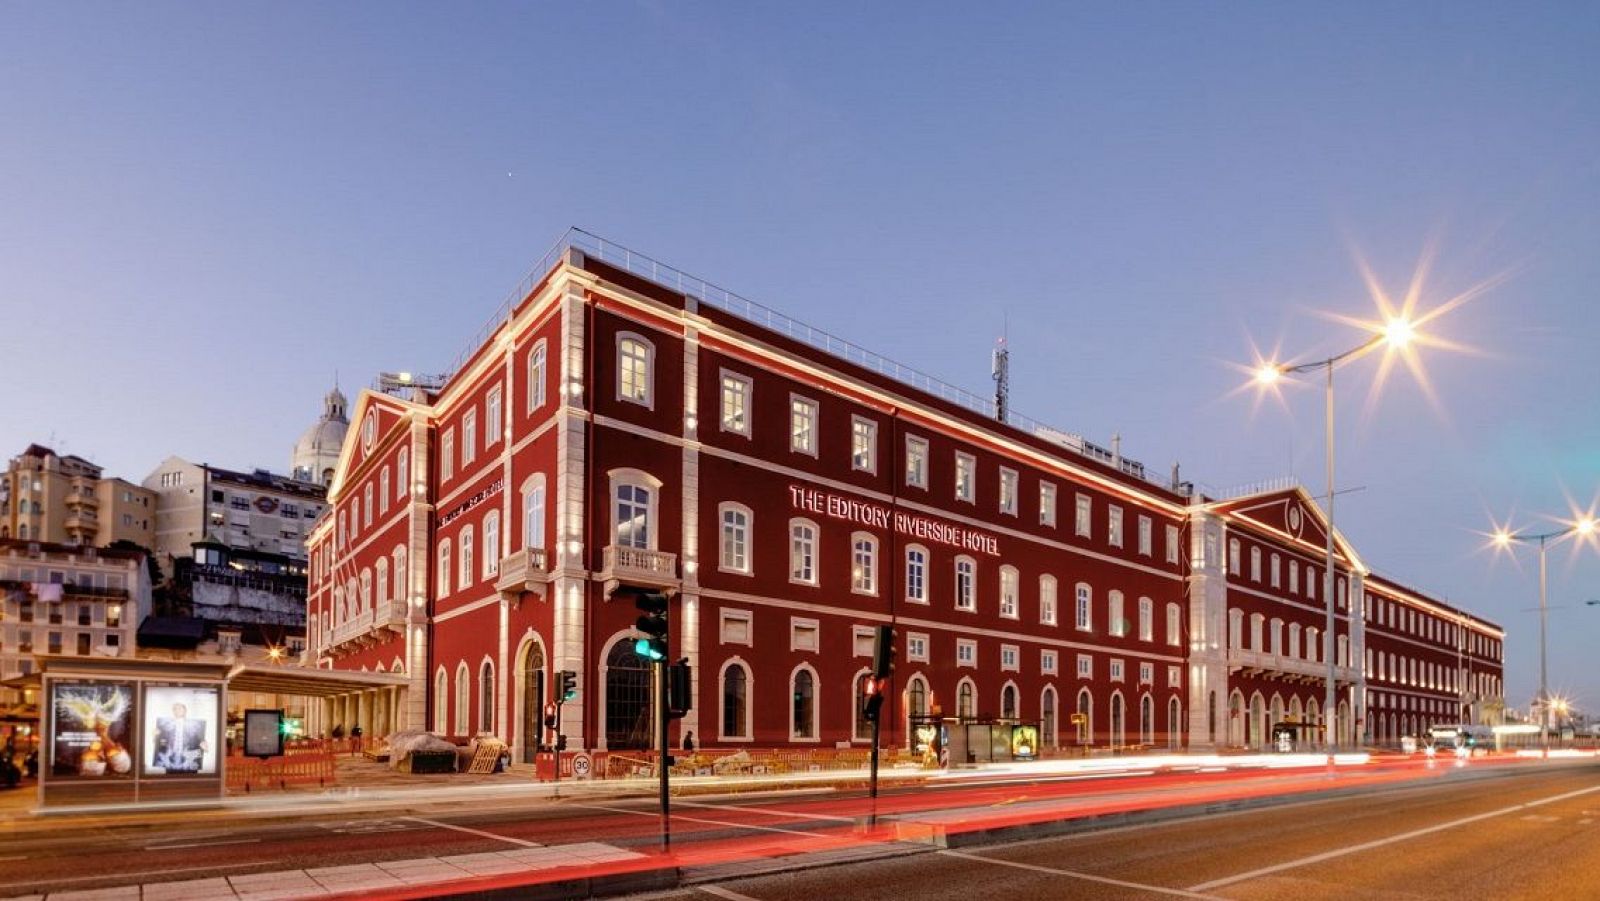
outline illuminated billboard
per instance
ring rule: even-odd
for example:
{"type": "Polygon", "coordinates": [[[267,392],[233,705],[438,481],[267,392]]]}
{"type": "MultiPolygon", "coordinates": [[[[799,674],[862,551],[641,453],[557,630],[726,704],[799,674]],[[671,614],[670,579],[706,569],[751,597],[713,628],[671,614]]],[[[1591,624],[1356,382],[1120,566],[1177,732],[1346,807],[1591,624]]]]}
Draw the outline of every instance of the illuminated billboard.
{"type": "Polygon", "coordinates": [[[131,743],[134,712],[134,689],[130,683],[58,681],[50,685],[53,711],[50,736],[50,774],[54,777],[77,778],[114,778],[126,776],[132,771],[131,743]]]}
{"type": "Polygon", "coordinates": [[[148,685],[144,693],[142,774],[147,775],[216,775],[218,766],[219,690],[215,685],[148,685]]]}

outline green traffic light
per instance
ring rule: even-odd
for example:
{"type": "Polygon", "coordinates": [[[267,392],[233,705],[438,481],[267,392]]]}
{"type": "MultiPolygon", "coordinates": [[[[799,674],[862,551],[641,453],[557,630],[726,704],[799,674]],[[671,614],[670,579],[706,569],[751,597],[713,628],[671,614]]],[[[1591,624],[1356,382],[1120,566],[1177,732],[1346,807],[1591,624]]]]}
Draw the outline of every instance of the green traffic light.
{"type": "Polygon", "coordinates": [[[635,644],[635,651],[639,656],[644,657],[653,661],[659,661],[665,659],[665,654],[654,646],[654,640],[649,638],[638,638],[635,644]]]}

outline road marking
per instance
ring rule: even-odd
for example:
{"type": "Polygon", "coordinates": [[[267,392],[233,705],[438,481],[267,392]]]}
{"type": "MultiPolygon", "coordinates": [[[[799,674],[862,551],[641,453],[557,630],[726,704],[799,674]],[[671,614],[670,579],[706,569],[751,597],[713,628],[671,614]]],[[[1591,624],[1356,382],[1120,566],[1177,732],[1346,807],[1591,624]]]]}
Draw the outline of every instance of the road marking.
{"type": "Polygon", "coordinates": [[[1593,819],[1589,818],[1586,818],[1579,820],[1578,825],[1583,826],[1587,826],[1593,823],[1593,819]]]}
{"type": "Polygon", "coordinates": [[[680,800],[675,803],[679,806],[735,811],[748,811],[773,816],[786,817],[846,823],[855,823],[855,818],[821,814],[811,814],[779,810],[765,807],[741,805],[720,805],[680,800]]]}
{"type": "Polygon", "coordinates": [[[237,839],[203,842],[195,842],[145,846],[144,850],[154,851],[211,847],[261,842],[260,838],[243,838],[237,839]]]}
{"type": "Polygon", "coordinates": [[[421,817],[410,816],[406,819],[441,828],[453,830],[482,837],[493,839],[528,848],[539,848],[544,846],[537,843],[494,833],[442,822],[421,817]]]}
{"type": "Polygon", "coordinates": [[[757,898],[714,885],[702,885],[698,887],[700,891],[728,901],[758,901],[757,898]]]}
{"type": "MultiPolygon", "coordinates": [[[[731,828],[756,830],[814,838],[822,838],[816,833],[770,826],[747,824],[672,814],[672,820],[722,826],[731,828]]],[[[621,813],[659,818],[659,812],[641,811],[595,805],[581,805],[588,809],[600,810],[615,813],[621,813]]]]}
{"type": "Polygon", "coordinates": [[[46,885],[116,880],[150,876],[244,868],[276,864],[276,860],[231,864],[221,864],[175,868],[168,868],[107,875],[95,875],[0,883],[0,889],[23,888],[31,888],[46,885]]]}
{"type": "Polygon", "coordinates": [[[1037,865],[945,849],[935,853],[968,860],[1042,873],[1061,876],[1158,894],[1190,898],[1213,898],[1213,896],[1200,893],[1193,889],[1184,890],[1127,881],[1092,874],[1037,865]]]}
{"type": "Polygon", "coordinates": [[[1545,815],[1529,814],[1520,818],[1525,821],[1542,822],[1546,823],[1559,821],[1559,817],[1545,815]]]}
{"type": "Polygon", "coordinates": [[[319,828],[332,832],[344,834],[367,834],[384,832],[405,831],[416,827],[391,819],[380,819],[378,820],[357,820],[337,821],[330,823],[318,823],[319,828]]]}
{"type": "Polygon", "coordinates": [[[26,855],[15,855],[11,856],[0,856],[0,861],[15,861],[28,859],[26,855]]]}
{"type": "Polygon", "coordinates": [[[1535,801],[1511,806],[1380,839],[1348,846],[1228,877],[1190,886],[1191,891],[1206,891],[1231,885],[1263,876],[1397,843],[1480,821],[1550,804],[1600,791],[1600,786],[1594,786],[1535,801]]]}

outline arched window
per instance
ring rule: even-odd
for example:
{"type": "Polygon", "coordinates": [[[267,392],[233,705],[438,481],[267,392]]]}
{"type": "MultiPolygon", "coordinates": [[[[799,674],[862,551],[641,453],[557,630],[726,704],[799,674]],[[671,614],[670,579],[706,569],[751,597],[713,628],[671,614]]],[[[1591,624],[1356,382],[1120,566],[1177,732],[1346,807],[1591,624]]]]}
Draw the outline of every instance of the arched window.
{"type": "Polygon", "coordinates": [[[500,537],[500,511],[494,510],[486,514],[483,523],[483,577],[487,579],[497,576],[502,551],[500,537]]]}
{"type": "Polygon", "coordinates": [[[750,740],[749,681],[749,672],[741,662],[731,661],[723,667],[721,674],[721,730],[719,738],[723,740],[750,740]]]}
{"type": "Polygon", "coordinates": [[[1076,742],[1081,746],[1088,746],[1092,744],[1092,736],[1093,702],[1091,694],[1087,688],[1082,688],[1078,694],[1076,706],[1077,721],[1076,726],[1076,742]]]}
{"type": "Polygon", "coordinates": [[[1168,748],[1176,750],[1182,748],[1182,709],[1180,700],[1177,696],[1173,696],[1169,699],[1168,712],[1168,748]]]}
{"type": "Polygon", "coordinates": [[[1057,748],[1059,743],[1057,716],[1057,696],[1054,686],[1046,686],[1043,690],[1041,696],[1041,741],[1046,748],[1057,748]]]}
{"type": "Polygon", "coordinates": [[[1238,539],[1230,539],[1228,544],[1229,554],[1229,574],[1236,576],[1240,574],[1241,570],[1241,547],[1238,539]]]}
{"type": "Polygon", "coordinates": [[[391,476],[389,467],[385,464],[380,471],[379,482],[378,501],[380,513],[386,513],[391,500],[391,476]]]}
{"type": "Polygon", "coordinates": [[[750,547],[751,512],[749,508],[737,503],[725,502],[719,505],[720,543],[719,568],[724,571],[749,574],[751,570],[750,547]]]}
{"type": "Polygon", "coordinates": [[[1039,577],[1039,616],[1041,624],[1053,626],[1057,624],[1057,581],[1054,576],[1046,574],[1039,577]]]}
{"type": "Polygon", "coordinates": [[[476,552],[474,529],[470,525],[463,528],[459,534],[458,540],[460,545],[459,556],[460,567],[457,586],[459,590],[465,590],[471,587],[475,578],[474,565],[476,552]]]}
{"type": "Polygon", "coordinates": [[[397,477],[395,485],[396,495],[396,500],[402,501],[406,500],[408,489],[409,457],[409,450],[403,447],[399,453],[396,466],[397,477]]]}
{"type": "Polygon", "coordinates": [[[1180,646],[1182,642],[1181,608],[1177,602],[1169,602],[1166,606],[1166,628],[1167,644],[1173,646],[1180,646]]]}
{"type": "Polygon", "coordinates": [[[448,734],[449,730],[448,708],[449,694],[449,678],[445,668],[440,666],[435,675],[434,698],[435,706],[434,711],[433,730],[440,734],[448,734]]]}
{"type": "Polygon", "coordinates": [[[661,483],[642,471],[625,469],[612,472],[613,524],[614,543],[619,546],[654,550],[656,539],[656,491],[661,483]]]}
{"type": "Polygon", "coordinates": [[[396,600],[408,605],[410,581],[407,566],[407,552],[405,546],[397,545],[392,552],[394,579],[393,586],[393,594],[396,600]]]}
{"type": "Polygon", "coordinates": [[[1153,622],[1154,608],[1154,603],[1151,598],[1143,597],[1138,599],[1139,619],[1139,640],[1146,642],[1154,642],[1154,626],[1153,622]]]}
{"type": "Polygon", "coordinates": [[[871,674],[864,671],[854,679],[854,723],[853,738],[858,741],[871,739],[871,722],[866,715],[866,707],[873,685],[873,680],[871,674]]]}
{"type": "Polygon", "coordinates": [[[536,342],[528,356],[527,371],[527,411],[531,413],[544,405],[547,396],[546,361],[546,341],[542,339],[536,342]]]}
{"type": "Polygon", "coordinates": [[[389,580],[389,563],[387,557],[380,557],[376,562],[374,568],[375,576],[374,581],[375,599],[377,606],[382,606],[390,599],[389,580]]]}
{"type": "Polygon", "coordinates": [[[464,736],[469,735],[470,694],[469,673],[465,662],[458,664],[455,680],[455,710],[453,734],[464,736]]]}
{"type": "Polygon", "coordinates": [[[523,527],[522,546],[527,549],[542,550],[545,546],[545,521],[546,517],[545,504],[546,481],[543,472],[531,476],[523,482],[522,493],[523,527]]]}
{"type": "Polygon", "coordinates": [[[929,602],[927,576],[928,552],[923,546],[912,544],[906,548],[906,570],[905,575],[906,597],[908,602],[925,604],[929,602]]]}
{"type": "Polygon", "coordinates": [[[479,697],[478,724],[480,732],[492,734],[496,733],[496,695],[494,675],[494,667],[492,661],[486,659],[481,663],[479,679],[479,697]]]}
{"type": "Polygon", "coordinates": [[[958,705],[957,709],[958,717],[965,719],[975,718],[975,691],[973,683],[967,679],[963,679],[960,683],[958,689],[958,705]]]}
{"type": "Polygon", "coordinates": [[[1118,637],[1125,636],[1127,632],[1127,622],[1125,618],[1123,593],[1114,589],[1108,593],[1108,614],[1107,623],[1108,633],[1112,636],[1118,637]]]}
{"type": "Polygon", "coordinates": [[[1125,704],[1123,696],[1119,690],[1112,695],[1110,713],[1111,718],[1110,727],[1110,743],[1113,748],[1118,748],[1125,745],[1125,704]]]}
{"type": "Polygon", "coordinates": [[[808,666],[800,666],[791,675],[791,694],[790,727],[791,739],[802,740],[815,740],[818,736],[817,707],[815,701],[815,675],[808,666]]]}
{"type": "Polygon", "coordinates": [[[972,558],[965,556],[958,556],[955,560],[955,605],[957,609],[971,611],[976,610],[975,585],[976,564],[972,558]]]}
{"type": "Polygon", "coordinates": [[[817,560],[817,526],[810,521],[803,519],[791,519],[790,524],[790,581],[814,586],[818,583],[817,560]]]}
{"type": "Polygon", "coordinates": [[[1013,684],[1008,683],[1002,688],[1001,699],[1001,717],[1005,719],[1013,719],[1017,717],[1017,690],[1013,684]]]}
{"type": "Polygon", "coordinates": [[[620,331],[617,336],[618,364],[617,399],[640,404],[647,407],[653,407],[653,361],[655,348],[651,342],[636,333],[620,331]]]}
{"type": "Polygon", "coordinates": [[[857,532],[852,534],[852,592],[873,595],[877,594],[877,568],[876,564],[878,540],[869,533],[857,532]]]}
{"type": "Polygon", "coordinates": [[[1147,746],[1154,746],[1155,723],[1154,702],[1149,693],[1142,695],[1140,702],[1140,744],[1147,746]]]}
{"type": "Polygon", "coordinates": [[[1000,616],[1007,618],[1018,618],[1018,610],[1019,575],[1016,568],[1005,564],[1000,569],[1000,616]]]}
{"type": "Polygon", "coordinates": [[[1088,584],[1079,582],[1076,586],[1075,592],[1076,596],[1076,605],[1075,626],[1078,631],[1092,631],[1092,590],[1088,584]]]}
{"type": "Polygon", "coordinates": [[[450,540],[446,539],[440,543],[438,552],[437,575],[437,597],[441,598],[449,594],[453,573],[451,566],[452,557],[450,540]]]}

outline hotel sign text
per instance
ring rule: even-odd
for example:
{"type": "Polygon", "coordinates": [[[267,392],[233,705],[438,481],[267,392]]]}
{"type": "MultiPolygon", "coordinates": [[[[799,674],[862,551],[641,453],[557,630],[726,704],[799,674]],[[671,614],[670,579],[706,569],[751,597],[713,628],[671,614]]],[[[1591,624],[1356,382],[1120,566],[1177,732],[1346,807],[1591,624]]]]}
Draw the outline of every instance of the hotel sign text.
{"type": "Polygon", "coordinates": [[[824,491],[791,485],[789,489],[792,507],[801,511],[879,529],[893,529],[896,533],[964,550],[999,556],[999,542],[995,535],[960,525],[890,508],[824,491]]]}
{"type": "Polygon", "coordinates": [[[455,507],[440,516],[437,524],[441,527],[447,525],[463,514],[501,491],[503,486],[503,479],[497,479],[488,486],[463,501],[455,507]]]}

